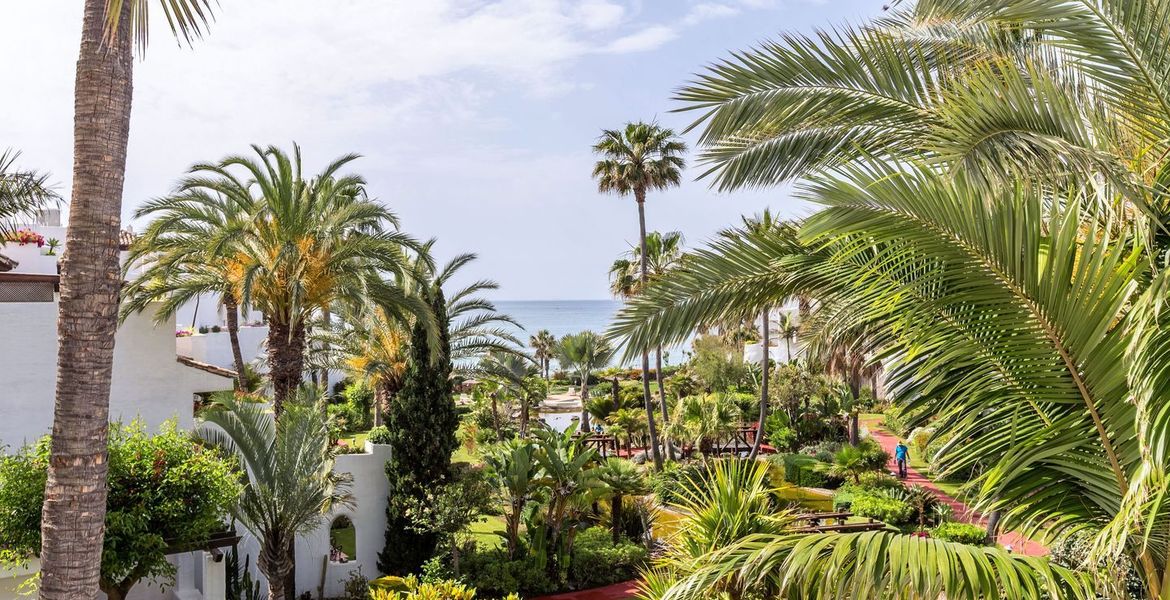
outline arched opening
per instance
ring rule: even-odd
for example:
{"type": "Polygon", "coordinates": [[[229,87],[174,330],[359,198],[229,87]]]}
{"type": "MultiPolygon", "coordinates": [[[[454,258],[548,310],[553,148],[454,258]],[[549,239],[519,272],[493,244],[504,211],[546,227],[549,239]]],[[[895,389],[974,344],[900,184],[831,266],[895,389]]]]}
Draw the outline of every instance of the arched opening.
{"type": "Polygon", "coordinates": [[[330,561],[341,563],[349,562],[357,557],[356,550],[356,529],[351,519],[343,515],[337,517],[331,524],[329,537],[330,541],[330,561]]]}

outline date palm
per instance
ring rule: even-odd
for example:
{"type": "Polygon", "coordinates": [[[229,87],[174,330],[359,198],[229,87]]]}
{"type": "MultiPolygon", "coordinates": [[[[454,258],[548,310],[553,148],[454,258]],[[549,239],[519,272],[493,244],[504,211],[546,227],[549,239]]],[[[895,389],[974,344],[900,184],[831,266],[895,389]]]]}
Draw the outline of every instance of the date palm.
{"type": "Polygon", "coordinates": [[[539,379],[539,368],[535,359],[519,351],[492,350],[486,354],[476,367],[475,372],[479,377],[496,384],[519,403],[519,434],[521,438],[527,437],[531,411],[546,397],[547,385],[539,379]]]}
{"type": "MultiPolygon", "coordinates": [[[[131,110],[135,43],[141,52],[146,46],[151,0],[85,0],[74,91],[74,157],[70,214],[61,269],[56,389],[50,461],[42,520],[40,599],[57,600],[94,597],[98,590],[106,499],[106,446],[114,336],[117,326],[121,272],[118,260],[119,234],[131,110]]],[[[213,12],[209,0],[170,0],[157,3],[175,35],[188,42],[202,34],[213,12]]]]}
{"type": "Polygon", "coordinates": [[[231,233],[247,226],[257,209],[257,202],[249,195],[228,196],[209,193],[196,185],[199,179],[183,181],[175,194],[150,201],[135,211],[135,219],[152,218],[148,225],[132,244],[124,268],[124,275],[128,282],[123,291],[122,317],[141,312],[154,305],[156,321],[161,323],[176,313],[183,305],[204,295],[218,295],[225,311],[227,328],[239,390],[246,390],[245,367],[239,340],[239,300],[245,263],[231,233]]]}
{"type": "Polygon", "coordinates": [[[238,401],[229,396],[220,400],[221,405],[205,412],[197,434],[239,460],[246,485],[232,516],[261,542],[256,565],[268,580],[270,600],[283,600],[286,596],[287,579],[293,568],[295,557],[288,551],[296,536],[316,531],[333,508],[353,504],[353,499],[348,492],[350,481],[332,471],[334,461],[323,403],[303,396],[295,401],[290,400],[278,419],[263,404],[238,401]]]}
{"type": "Polygon", "coordinates": [[[611,363],[616,353],[615,349],[611,347],[605,337],[592,331],[586,331],[564,336],[558,344],[558,360],[563,367],[576,372],[581,381],[580,394],[582,408],[580,420],[580,432],[587,433],[589,429],[589,413],[587,407],[589,396],[589,379],[593,371],[606,367],[611,363]]]}
{"type": "MultiPolygon", "coordinates": [[[[398,218],[384,206],[366,196],[364,178],[340,171],[359,157],[347,154],[326,165],[317,175],[308,178],[303,174],[300,148],[294,144],[291,155],[274,146],[253,146],[253,156],[230,156],[217,163],[196,165],[180,185],[190,199],[205,202],[222,197],[252,208],[247,219],[232,220],[217,241],[229,245],[239,272],[237,296],[242,307],[261,311],[268,326],[267,359],[277,415],[302,380],[305,368],[307,327],[325,313],[345,305],[359,311],[377,306],[393,319],[431,318],[428,306],[400,283],[410,265],[406,253],[423,247],[398,229],[398,218]]],[[[420,254],[424,263],[430,256],[420,254]]]]}
{"type": "MultiPolygon", "coordinates": [[[[621,196],[632,195],[637,205],[639,218],[640,274],[639,280],[644,288],[649,277],[645,207],[647,192],[654,190],[662,190],[679,185],[685,162],[682,156],[687,147],[671,130],[651,123],[631,122],[622,130],[605,130],[592,150],[603,158],[594,165],[593,176],[597,181],[601,193],[615,193],[621,196]]],[[[642,352],[643,399],[647,413],[651,449],[656,469],[661,470],[662,458],[653,413],[649,382],[649,360],[647,351],[642,352]]]]}

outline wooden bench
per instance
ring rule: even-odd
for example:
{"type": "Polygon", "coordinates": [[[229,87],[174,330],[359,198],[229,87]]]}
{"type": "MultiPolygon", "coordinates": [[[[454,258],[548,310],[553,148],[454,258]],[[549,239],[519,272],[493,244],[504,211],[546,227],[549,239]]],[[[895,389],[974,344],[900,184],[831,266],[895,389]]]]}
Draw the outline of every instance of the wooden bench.
{"type": "Polygon", "coordinates": [[[836,525],[803,527],[791,530],[796,533],[827,533],[831,532],[844,533],[854,533],[859,532],[881,530],[887,528],[883,522],[875,521],[861,523],[847,523],[836,525]]]}
{"type": "Polygon", "coordinates": [[[819,526],[822,521],[836,521],[841,525],[845,524],[846,520],[854,516],[853,512],[843,511],[838,512],[806,513],[796,515],[795,518],[798,521],[807,521],[812,526],[819,526]]]}

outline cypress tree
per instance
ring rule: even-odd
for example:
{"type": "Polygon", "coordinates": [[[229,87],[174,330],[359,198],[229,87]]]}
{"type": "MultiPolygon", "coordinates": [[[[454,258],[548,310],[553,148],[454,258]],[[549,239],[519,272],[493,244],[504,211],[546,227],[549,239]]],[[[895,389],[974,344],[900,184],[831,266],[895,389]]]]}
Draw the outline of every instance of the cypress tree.
{"type": "Polygon", "coordinates": [[[425,325],[415,323],[412,332],[410,354],[402,388],[391,401],[387,415],[387,425],[391,434],[391,457],[385,466],[391,487],[387,511],[388,520],[384,549],[379,555],[378,567],[383,573],[400,575],[417,571],[435,552],[438,539],[435,535],[418,533],[410,530],[403,499],[423,497],[427,489],[441,485],[451,479],[451,457],[458,444],[456,436],[458,417],[452,394],[448,322],[444,296],[439,286],[432,286],[430,302],[439,330],[437,354],[432,352],[425,325]]]}

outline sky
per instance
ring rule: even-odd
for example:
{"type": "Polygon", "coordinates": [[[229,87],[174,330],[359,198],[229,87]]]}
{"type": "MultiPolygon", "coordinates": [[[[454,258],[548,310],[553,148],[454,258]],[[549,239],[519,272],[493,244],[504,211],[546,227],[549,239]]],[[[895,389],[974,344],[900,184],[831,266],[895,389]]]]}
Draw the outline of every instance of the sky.
{"type": "MultiPolygon", "coordinates": [[[[695,116],[678,112],[672,94],[712,62],[782,34],[857,22],[881,13],[880,0],[221,0],[209,34],[189,47],[177,45],[156,9],[149,49],[135,67],[135,88],[123,212],[124,221],[144,200],[166,194],[191,164],[249,151],[250,144],[301,145],[310,173],[345,152],[363,155],[350,169],[368,179],[370,193],[400,216],[403,230],[420,239],[436,238],[439,259],[463,252],[475,252],[480,259],[463,270],[467,278],[491,278],[502,285],[496,299],[608,299],[606,271],[614,259],[638,241],[637,211],[633,199],[599,194],[589,174],[595,160],[590,147],[602,130],[637,120],[653,120],[681,132],[695,116]]],[[[81,0],[47,0],[0,5],[0,51],[6,83],[0,95],[0,147],[22,151],[20,166],[45,170],[67,196],[72,162],[72,92],[81,20],[81,0]]],[[[680,187],[648,196],[648,229],[681,231],[690,246],[700,245],[718,231],[768,207],[782,215],[806,214],[809,208],[790,198],[788,187],[716,194],[691,166],[680,187]]],[[[684,135],[693,147],[695,133],[684,135]]]]}

